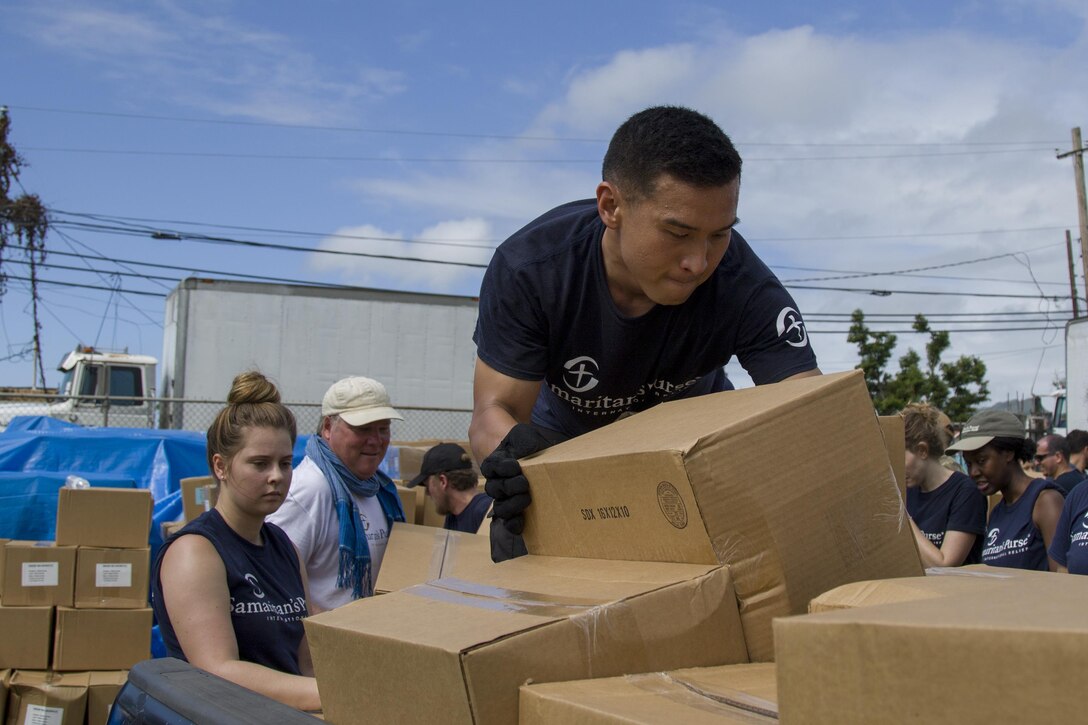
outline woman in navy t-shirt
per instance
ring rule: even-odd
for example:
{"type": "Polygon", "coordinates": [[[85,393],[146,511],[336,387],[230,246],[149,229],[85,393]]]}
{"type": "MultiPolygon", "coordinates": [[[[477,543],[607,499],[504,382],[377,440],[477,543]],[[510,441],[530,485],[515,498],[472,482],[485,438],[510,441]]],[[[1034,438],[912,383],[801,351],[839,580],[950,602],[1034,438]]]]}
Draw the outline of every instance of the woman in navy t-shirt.
{"type": "Polygon", "coordinates": [[[1022,423],[1012,414],[1005,411],[988,410],[975,415],[964,425],[960,440],[947,449],[962,452],[970,474],[984,495],[1001,493],[1001,499],[990,512],[982,554],[982,563],[1002,567],[1057,571],[1057,564],[1046,555],[1054,538],[1063,503],[1062,491],[1050,479],[1034,479],[1027,475],[1021,464],[1031,459],[1035,446],[1031,440],[1025,438],[1022,423]]]}
{"type": "Polygon", "coordinates": [[[983,537],[986,529],[987,502],[972,480],[964,474],[947,468],[940,463],[940,458],[948,444],[948,435],[942,424],[941,413],[936,407],[926,404],[912,404],[903,410],[905,433],[906,506],[924,567],[955,566],[980,563],[983,537]]]}
{"type": "Polygon", "coordinates": [[[156,560],[153,579],[153,607],[169,653],[228,680],[302,710],[319,710],[321,705],[301,621],[308,615],[305,577],[296,549],[283,531],[264,519],[280,507],[290,487],[296,424],[292,413],[282,404],[276,387],[259,373],[251,372],[236,376],[225,406],[207,432],[208,464],[221,489],[216,506],[187,525],[166,543],[156,560]]]}
{"type": "Polygon", "coordinates": [[[1066,498],[1053,540],[1049,548],[1049,556],[1058,566],[1058,572],[1077,574],[1088,574],[1088,487],[1077,485],[1066,498]]]}

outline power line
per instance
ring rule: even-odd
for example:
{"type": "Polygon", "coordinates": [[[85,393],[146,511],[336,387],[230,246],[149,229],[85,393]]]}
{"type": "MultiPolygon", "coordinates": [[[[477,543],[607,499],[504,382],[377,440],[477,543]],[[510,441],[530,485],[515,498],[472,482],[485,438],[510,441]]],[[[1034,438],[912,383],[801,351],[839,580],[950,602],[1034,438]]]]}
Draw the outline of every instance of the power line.
{"type": "MultiPolygon", "coordinates": [[[[189,123],[309,130],[316,130],[376,134],[511,140],[524,141],[608,143],[610,139],[598,138],[481,133],[468,133],[372,127],[320,125],[229,119],[219,119],[149,114],[110,112],[81,109],[69,109],[7,104],[10,109],[35,112],[189,123]]],[[[784,147],[872,148],[895,147],[915,148],[920,147],[1029,146],[1052,147],[1066,142],[1050,140],[1046,141],[969,141],[947,142],[751,142],[737,141],[737,146],[784,147]]]]}
{"type": "MultiPolygon", "coordinates": [[[[311,161],[388,163],[541,164],[575,164],[596,165],[601,163],[600,158],[573,159],[437,157],[367,156],[294,154],[275,154],[198,151],[176,151],[141,149],[112,149],[64,147],[24,146],[23,151],[123,156],[246,160],[311,161]]],[[[786,162],[880,160],[908,159],[1026,153],[1040,154],[1043,149],[988,149],[982,150],[919,152],[903,154],[885,154],[746,157],[748,162],[786,162]]]]}

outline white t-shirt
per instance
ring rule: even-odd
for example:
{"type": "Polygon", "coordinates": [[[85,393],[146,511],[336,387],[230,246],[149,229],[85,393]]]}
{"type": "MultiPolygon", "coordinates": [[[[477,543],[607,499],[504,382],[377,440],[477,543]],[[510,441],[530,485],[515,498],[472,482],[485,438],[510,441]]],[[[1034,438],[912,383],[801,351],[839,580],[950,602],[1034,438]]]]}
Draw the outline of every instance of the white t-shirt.
{"type": "MultiPolygon", "coordinates": [[[[336,584],[339,566],[339,527],[332,493],[326,480],[317,465],[307,455],[294,471],[290,490],[281,507],[266,519],[283,529],[297,548],[307,573],[312,610],[326,610],[338,607],[353,601],[351,588],[338,588],[336,584]]],[[[389,527],[377,497],[352,496],[367,537],[371,559],[371,587],[376,581],[389,537],[389,527]]]]}

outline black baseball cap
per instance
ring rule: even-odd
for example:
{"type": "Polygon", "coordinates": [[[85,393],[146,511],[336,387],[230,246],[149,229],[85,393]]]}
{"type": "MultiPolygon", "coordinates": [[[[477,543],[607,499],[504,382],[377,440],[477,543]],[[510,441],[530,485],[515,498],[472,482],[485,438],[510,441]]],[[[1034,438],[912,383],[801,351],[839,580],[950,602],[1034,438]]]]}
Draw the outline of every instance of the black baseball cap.
{"type": "Polygon", "coordinates": [[[409,487],[414,487],[423,483],[429,476],[455,470],[469,469],[473,467],[471,459],[465,450],[459,445],[455,443],[440,443],[429,449],[424,455],[419,474],[406,484],[409,487]]]}

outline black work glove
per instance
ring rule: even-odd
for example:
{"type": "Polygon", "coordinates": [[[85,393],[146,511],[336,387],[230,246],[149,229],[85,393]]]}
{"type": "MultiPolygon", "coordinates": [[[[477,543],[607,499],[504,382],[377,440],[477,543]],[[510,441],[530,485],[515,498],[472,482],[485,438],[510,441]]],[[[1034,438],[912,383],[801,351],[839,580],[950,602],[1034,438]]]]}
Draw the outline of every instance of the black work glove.
{"type": "Polygon", "coordinates": [[[521,534],[524,529],[524,511],[531,502],[529,484],[522,472],[518,459],[543,450],[563,439],[558,434],[523,423],[514,426],[496,448],[494,452],[482,461],[480,467],[481,472],[486,478],[485,491],[494,501],[493,516],[501,520],[508,531],[516,536],[521,534]]]}

